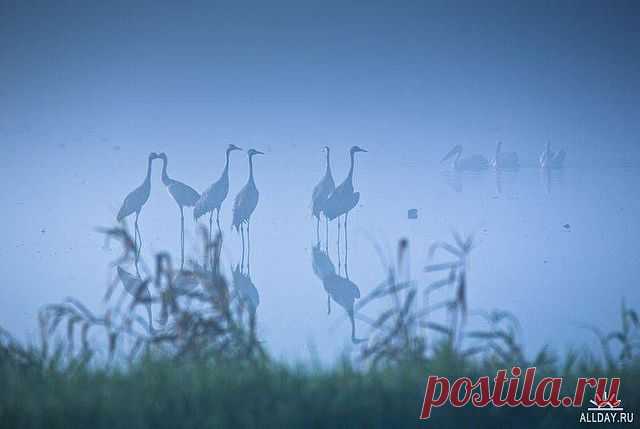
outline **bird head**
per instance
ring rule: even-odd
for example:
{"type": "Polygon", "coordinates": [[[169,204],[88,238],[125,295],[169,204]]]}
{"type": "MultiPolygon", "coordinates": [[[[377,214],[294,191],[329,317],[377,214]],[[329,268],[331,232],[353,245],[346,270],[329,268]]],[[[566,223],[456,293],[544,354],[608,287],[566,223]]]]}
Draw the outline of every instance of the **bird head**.
{"type": "Polygon", "coordinates": [[[167,155],[163,152],[162,152],[156,156],[158,157],[156,158],[159,158],[166,162],[167,160],[167,155]]]}
{"type": "Polygon", "coordinates": [[[157,158],[158,158],[158,154],[154,152],[151,152],[148,157],[149,160],[151,161],[157,158]]]}
{"type": "Polygon", "coordinates": [[[330,148],[328,146],[324,146],[322,149],[322,151],[328,153],[330,152],[330,148]]]}
{"type": "Polygon", "coordinates": [[[227,152],[230,152],[236,150],[241,150],[243,149],[233,144],[229,144],[227,148],[227,152]]]}
{"type": "Polygon", "coordinates": [[[252,157],[254,155],[263,155],[264,153],[260,151],[253,149],[249,149],[247,153],[249,157],[252,157]]]}
{"type": "Polygon", "coordinates": [[[455,155],[462,153],[462,146],[460,145],[456,145],[442,158],[441,162],[444,162],[448,160],[454,156],[455,155]]]}
{"type": "Polygon", "coordinates": [[[351,153],[362,152],[366,152],[368,151],[356,145],[355,145],[351,147],[350,151],[351,153]]]}

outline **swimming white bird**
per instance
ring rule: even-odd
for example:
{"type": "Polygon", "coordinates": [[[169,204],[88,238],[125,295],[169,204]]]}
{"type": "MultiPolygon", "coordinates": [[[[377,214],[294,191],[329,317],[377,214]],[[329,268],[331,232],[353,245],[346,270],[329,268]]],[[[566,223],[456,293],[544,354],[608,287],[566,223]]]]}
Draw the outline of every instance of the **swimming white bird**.
{"type": "MultiPolygon", "coordinates": [[[[347,222],[348,214],[358,203],[360,196],[359,192],[354,192],[353,182],[354,156],[356,152],[368,152],[356,145],[351,147],[350,152],[350,167],[349,172],[346,178],[334,191],[327,200],[323,211],[326,217],[331,220],[338,218],[338,248],[339,270],[340,266],[339,242],[340,238],[340,216],[344,215],[345,237],[345,249],[348,250],[347,222]]],[[[348,257],[345,251],[345,273],[348,278],[348,257]]]]}
{"type": "Polygon", "coordinates": [[[247,271],[249,271],[250,261],[249,262],[250,250],[250,243],[249,232],[250,218],[258,203],[259,195],[254,179],[253,170],[253,163],[252,159],[254,155],[261,155],[264,153],[254,149],[249,149],[247,153],[249,162],[249,176],[247,184],[242,188],[235,198],[234,202],[232,227],[234,227],[241,232],[242,238],[242,257],[241,270],[244,264],[245,245],[244,236],[244,230],[243,225],[246,224],[247,228],[247,239],[248,243],[247,258],[247,271]]]}
{"type": "Polygon", "coordinates": [[[235,150],[243,150],[233,144],[229,144],[226,150],[226,160],[224,169],[219,179],[203,192],[196,204],[193,212],[195,221],[204,214],[209,213],[209,241],[212,242],[212,230],[213,212],[216,211],[216,221],[219,233],[221,230],[219,220],[219,216],[221,205],[228,195],[229,187],[229,165],[230,153],[235,150]]]}
{"type": "Polygon", "coordinates": [[[234,288],[239,296],[248,307],[252,314],[255,315],[258,306],[260,302],[259,292],[249,276],[242,273],[240,266],[236,265],[232,270],[234,288]]]}
{"type": "Polygon", "coordinates": [[[558,169],[563,167],[566,153],[563,149],[558,152],[552,151],[550,147],[550,142],[547,142],[545,149],[542,153],[539,159],[540,167],[545,168],[558,169]]]}
{"type": "Polygon", "coordinates": [[[135,259],[136,270],[138,273],[138,261],[139,255],[142,245],[142,241],[138,225],[138,219],[142,208],[149,198],[151,186],[150,181],[152,166],[152,161],[157,158],[157,154],[153,152],[148,155],[147,171],[146,176],[142,184],[127,195],[117,215],[117,221],[120,222],[131,214],[135,213],[134,230],[134,237],[135,259]]]}
{"type": "Polygon", "coordinates": [[[145,305],[148,315],[149,327],[151,333],[153,330],[151,304],[151,295],[147,284],[141,279],[135,276],[118,266],[117,267],[117,271],[119,279],[128,293],[145,305]]]}
{"type": "Polygon", "coordinates": [[[175,201],[180,209],[181,221],[181,271],[184,266],[184,207],[194,207],[200,196],[198,192],[186,184],[170,178],[167,173],[167,163],[168,165],[167,155],[163,152],[158,157],[163,160],[162,177],[162,181],[169,193],[175,201]]]}
{"type": "Polygon", "coordinates": [[[495,158],[491,162],[492,167],[499,169],[517,169],[520,167],[519,160],[518,156],[516,152],[501,152],[502,142],[498,142],[496,148],[495,158]]]}
{"type": "MultiPolygon", "coordinates": [[[[318,184],[314,187],[312,197],[312,213],[317,221],[317,242],[320,243],[319,229],[321,212],[322,213],[329,196],[335,191],[335,185],[331,170],[330,161],[330,150],[328,146],[326,146],[322,149],[326,152],[326,167],[324,176],[318,184]]],[[[325,216],[326,221],[327,233],[328,236],[328,218],[325,216]]],[[[324,244],[328,246],[328,242],[324,244]]]]}
{"type": "Polygon", "coordinates": [[[452,148],[452,150],[445,155],[441,161],[444,162],[455,156],[453,164],[453,169],[460,171],[477,171],[489,169],[489,162],[486,157],[478,154],[474,154],[463,158],[461,157],[463,149],[461,145],[457,145],[452,148]]]}

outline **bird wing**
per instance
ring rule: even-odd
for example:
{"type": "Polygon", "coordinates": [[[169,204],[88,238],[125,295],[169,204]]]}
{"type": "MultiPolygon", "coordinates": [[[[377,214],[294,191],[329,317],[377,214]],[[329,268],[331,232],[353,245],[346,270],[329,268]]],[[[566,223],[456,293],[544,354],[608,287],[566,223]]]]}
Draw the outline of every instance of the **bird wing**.
{"type": "Polygon", "coordinates": [[[194,208],[194,218],[197,219],[206,213],[220,207],[222,203],[228,195],[228,182],[222,178],[214,183],[202,193],[194,208]]]}
{"type": "Polygon", "coordinates": [[[189,186],[181,182],[173,180],[167,187],[168,191],[177,202],[182,205],[189,207],[194,206],[200,197],[199,193],[195,190],[189,186]]]}
{"type": "Polygon", "coordinates": [[[247,184],[237,195],[234,201],[233,214],[233,220],[232,225],[238,228],[240,224],[249,218],[257,206],[259,195],[257,189],[249,184],[247,184]]]}
{"type": "Polygon", "coordinates": [[[150,188],[143,184],[131,192],[126,196],[120,209],[117,215],[117,221],[119,222],[128,216],[135,212],[139,211],[149,198],[150,188]]]}

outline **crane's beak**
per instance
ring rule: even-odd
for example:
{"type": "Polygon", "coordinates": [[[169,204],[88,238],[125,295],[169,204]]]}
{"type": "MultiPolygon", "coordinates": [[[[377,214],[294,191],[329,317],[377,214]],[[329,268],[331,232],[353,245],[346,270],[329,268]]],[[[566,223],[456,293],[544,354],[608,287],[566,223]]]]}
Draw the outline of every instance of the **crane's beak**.
{"type": "Polygon", "coordinates": [[[369,152],[367,150],[361,148],[360,147],[359,152],[369,152]]]}
{"type": "Polygon", "coordinates": [[[264,155],[264,153],[260,151],[257,151],[257,150],[253,153],[256,154],[264,155]]]}

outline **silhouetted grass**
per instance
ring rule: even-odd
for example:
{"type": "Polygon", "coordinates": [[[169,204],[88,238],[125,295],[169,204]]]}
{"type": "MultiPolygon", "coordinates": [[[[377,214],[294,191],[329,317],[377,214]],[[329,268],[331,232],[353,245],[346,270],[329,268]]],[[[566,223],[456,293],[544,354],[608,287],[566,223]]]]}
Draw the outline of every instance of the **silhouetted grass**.
{"type": "MultiPolygon", "coordinates": [[[[358,302],[358,317],[371,325],[371,338],[356,349],[355,359],[346,355],[331,367],[283,364],[270,358],[256,335],[256,317],[219,272],[220,241],[205,244],[205,267],[193,264],[189,274],[198,280],[200,287],[182,288],[172,267],[168,255],[159,255],[154,272],[140,281],[126,305],[121,297],[102,314],[96,314],[73,298],[44,308],[40,318],[43,343],[37,346],[24,346],[0,328],[0,428],[195,428],[212,427],[251,428],[315,427],[319,428],[478,427],[556,428],[577,427],[580,409],[569,408],[449,407],[435,408],[429,422],[418,421],[427,377],[433,374],[450,377],[495,376],[496,370],[516,366],[537,366],[539,376],[565,376],[563,395],[573,393],[576,377],[620,377],[622,382],[619,396],[626,410],[640,412],[640,325],[636,313],[623,304],[620,329],[607,334],[594,329],[601,341],[603,358],[590,351],[570,352],[560,358],[545,348],[532,359],[526,359],[519,341],[517,318],[504,311],[481,312],[470,310],[466,300],[467,262],[474,240],[455,236],[456,244],[436,243],[431,253],[441,249],[457,258],[453,261],[427,265],[427,272],[447,271],[446,278],[424,285],[404,278],[400,268],[409,243],[400,242],[397,266],[387,265],[387,278],[358,302]],[[136,308],[150,304],[160,308],[159,327],[145,327],[145,320],[136,315],[136,308]],[[382,312],[370,319],[360,312],[371,302],[382,302],[382,312]],[[467,330],[466,319],[475,315],[486,321],[487,329],[467,330]],[[430,294],[443,288],[451,293],[440,302],[431,303],[430,294]],[[439,311],[445,311],[446,324],[431,318],[439,311]],[[148,295],[140,293],[143,287],[150,287],[148,295]]],[[[131,259],[126,230],[114,229],[107,232],[122,240],[125,251],[118,264],[131,259]]],[[[113,286],[107,290],[106,300],[110,304],[113,286]]]]}

